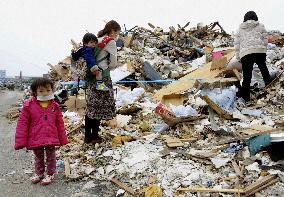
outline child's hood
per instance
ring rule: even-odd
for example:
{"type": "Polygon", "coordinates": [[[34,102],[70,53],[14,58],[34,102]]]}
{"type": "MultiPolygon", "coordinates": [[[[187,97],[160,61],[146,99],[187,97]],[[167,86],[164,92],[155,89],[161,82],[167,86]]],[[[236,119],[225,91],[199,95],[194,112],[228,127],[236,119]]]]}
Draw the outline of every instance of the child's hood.
{"type": "Polygon", "coordinates": [[[259,22],[254,20],[249,20],[247,21],[242,23],[240,26],[241,29],[251,29],[259,25],[259,22]]]}

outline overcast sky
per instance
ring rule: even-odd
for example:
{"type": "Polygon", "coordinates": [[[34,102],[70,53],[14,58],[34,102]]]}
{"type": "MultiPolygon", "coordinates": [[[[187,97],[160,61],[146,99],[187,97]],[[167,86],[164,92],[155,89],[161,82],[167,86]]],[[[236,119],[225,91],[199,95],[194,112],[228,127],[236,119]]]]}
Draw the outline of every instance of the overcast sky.
{"type": "Polygon", "coordinates": [[[283,14],[284,0],[182,0],[107,0],[109,1],[102,0],[0,0],[0,69],[6,69],[9,76],[18,75],[21,69],[24,76],[32,76],[41,75],[49,70],[47,63],[55,64],[69,54],[71,49],[70,39],[73,38],[79,42],[86,31],[98,33],[96,32],[104,27],[104,22],[113,19],[118,21],[121,25],[126,24],[127,29],[137,25],[148,27],[146,23],[150,22],[168,30],[168,26],[180,24],[183,25],[189,21],[191,27],[195,26],[199,21],[206,25],[217,20],[221,24],[226,31],[230,33],[236,29],[243,19],[243,15],[250,10],[254,10],[258,15],[260,21],[269,29],[284,31],[283,14]]]}

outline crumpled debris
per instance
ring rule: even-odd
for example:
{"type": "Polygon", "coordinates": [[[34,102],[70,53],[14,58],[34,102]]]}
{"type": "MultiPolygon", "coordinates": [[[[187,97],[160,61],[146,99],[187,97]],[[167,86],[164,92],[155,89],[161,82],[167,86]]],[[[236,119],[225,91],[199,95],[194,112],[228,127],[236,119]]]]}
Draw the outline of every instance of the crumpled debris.
{"type": "Polygon", "coordinates": [[[115,136],[112,141],[112,147],[117,147],[122,145],[126,142],[129,142],[135,140],[132,136],[115,136]]]}
{"type": "Polygon", "coordinates": [[[198,112],[189,105],[185,106],[181,105],[179,106],[170,105],[171,110],[175,113],[176,117],[182,117],[193,116],[197,116],[198,114],[198,112]]]}
{"type": "Polygon", "coordinates": [[[163,195],[162,190],[159,186],[155,185],[152,185],[144,189],[143,190],[144,194],[145,192],[145,197],[162,197],[163,195]]]}
{"type": "Polygon", "coordinates": [[[211,159],[212,162],[216,168],[219,168],[226,165],[228,162],[232,160],[232,155],[230,155],[227,153],[223,153],[219,154],[216,156],[212,158],[211,159]]]}

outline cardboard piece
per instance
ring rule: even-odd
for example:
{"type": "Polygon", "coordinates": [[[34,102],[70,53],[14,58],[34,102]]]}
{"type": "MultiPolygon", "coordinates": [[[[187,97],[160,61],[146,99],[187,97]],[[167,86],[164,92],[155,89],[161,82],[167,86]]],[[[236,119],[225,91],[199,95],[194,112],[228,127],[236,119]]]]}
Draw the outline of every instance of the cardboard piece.
{"type": "Polygon", "coordinates": [[[80,116],[84,115],[85,110],[86,106],[86,101],[84,96],[69,96],[68,100],[65,103],[66,107],[67,105],[68,111],[74,111],[78,112],[80,116]]]}
{"type": "Polygon", "coordinates": [[[217,57],[212,59],[212,63],[210,69],[211,70],[220,69],[218,70],[223,69],[226,67],[227,61],[227,57],[223,56],[225,57],[217,57]]]}
{"type": "Polygon", "coordinates": [[[184,144],[183,143],[179,138],[171,137],[167,135],[161,137],[163,138],[163,139],[169,148],[173,148],[182,147],[184,144]]]}
{"type": "Polygon", "coordinates": [[[166,105],[169,106],[171,104],[176,106],[183,105],[184,100],[186,99],[183,95],[179,94],[170,94],[172,95],[167,95],[163,96],[162,100],[161,102],[166,105]]]}

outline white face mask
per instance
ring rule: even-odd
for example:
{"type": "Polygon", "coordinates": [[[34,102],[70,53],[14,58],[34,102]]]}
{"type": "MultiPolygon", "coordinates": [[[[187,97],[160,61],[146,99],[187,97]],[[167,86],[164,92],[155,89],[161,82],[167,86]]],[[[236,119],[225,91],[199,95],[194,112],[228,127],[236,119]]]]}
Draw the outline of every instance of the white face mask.
{"type": "Polygon", "coordinates": [[[37,100],[40,101],[48,101],[54,99],[54,94],[49,94],[51,95],[43,96],[37,96],[37,100]]]}

